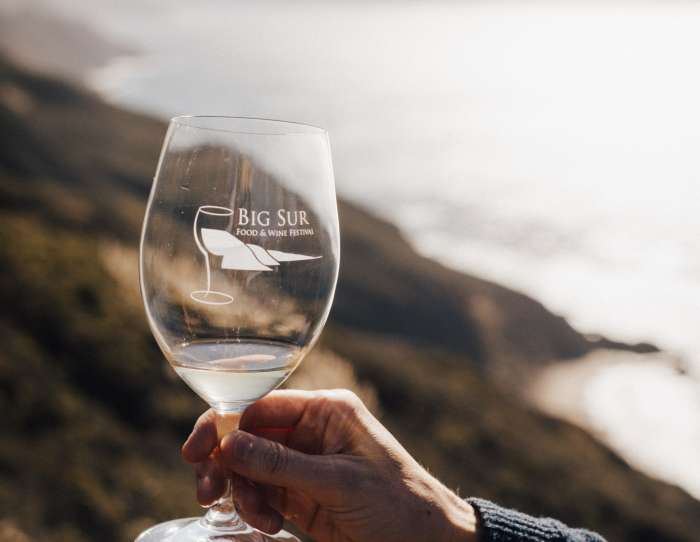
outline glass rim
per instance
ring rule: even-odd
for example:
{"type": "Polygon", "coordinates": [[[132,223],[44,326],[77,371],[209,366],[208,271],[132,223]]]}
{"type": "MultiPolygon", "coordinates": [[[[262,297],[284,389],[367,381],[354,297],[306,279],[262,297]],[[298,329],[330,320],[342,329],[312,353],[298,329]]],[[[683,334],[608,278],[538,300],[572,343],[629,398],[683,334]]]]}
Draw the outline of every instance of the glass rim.
{"type": "Polygon", "coordinates": [[[211,216],[232,216],[235,212],[233,210],[222,206],[214,205],[202,205],[197,209],[204,214],[211,216]]]}
{"type": "Polygon", "coordinates": [[[188,115],[173,116],[170,120],[171,124],[198,129],[249,135],[328,135],[327,130],[318,126],[300,122],[268,118],[227,115],[188,115]],[[240,126],[234,126],[237,122],[240,126]],[[248,125],[247,130],[244,125],[248,125]]]}

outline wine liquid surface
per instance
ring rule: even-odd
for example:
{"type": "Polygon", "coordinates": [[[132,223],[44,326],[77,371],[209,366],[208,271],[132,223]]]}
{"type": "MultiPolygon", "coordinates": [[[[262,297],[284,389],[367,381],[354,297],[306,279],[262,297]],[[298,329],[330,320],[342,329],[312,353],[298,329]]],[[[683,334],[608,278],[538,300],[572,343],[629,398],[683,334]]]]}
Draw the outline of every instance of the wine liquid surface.
{"type": "Polygon", "coordinates": [[[227,411],[244,407],[262,397],[280,385],[296,366],[301,354],[301,348],[280,342],[246,339],[238,341],[198,341],[185,344],[173,349],[169,360],[174,369],[190,388],[215,409],[227,411]]]}

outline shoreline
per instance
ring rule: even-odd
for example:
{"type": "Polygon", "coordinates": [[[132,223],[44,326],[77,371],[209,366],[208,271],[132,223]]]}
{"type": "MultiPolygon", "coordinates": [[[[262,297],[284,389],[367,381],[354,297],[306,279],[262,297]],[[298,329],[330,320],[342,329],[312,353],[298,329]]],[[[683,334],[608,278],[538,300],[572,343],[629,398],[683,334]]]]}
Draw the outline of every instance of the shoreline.
{"type": "Polygon", "coordinates": [[[650,476],[681,487],[696,499],[700,499],[700,472],[697,468],[697,458],[700,454],[700,383],[684,371],[680,360],[667,352],[641,354],[625,351],[599,349],[575,360],[554,362],[536,373],[526,391],[526,397],[533,405],[546,414],[569,422],[583,429],[620,455],[630,466],[650,476]]]}

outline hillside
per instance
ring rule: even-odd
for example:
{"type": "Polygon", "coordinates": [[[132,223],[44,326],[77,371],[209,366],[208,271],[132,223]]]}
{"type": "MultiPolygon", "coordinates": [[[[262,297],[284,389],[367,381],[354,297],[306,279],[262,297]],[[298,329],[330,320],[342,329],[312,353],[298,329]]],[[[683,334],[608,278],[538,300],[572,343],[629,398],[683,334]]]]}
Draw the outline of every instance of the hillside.
{"type": "Polygon", "coordinates": [[[119,56],[133,54],[133,50],[113,42],[98,34],[88,26],[64,18],[52,12],[56,10],[40,2],[24,1],[14,6],[0,3],[0,46],[14,61],[43,73],[60,73],[72,80],[80,82],[89,71],[105,66],[109,60],[119,56]]]}
{"type": "MultiPolygon", "coordinates": [[[[158,520],[196,513],[190,473],[178,456],[179,445],[203,405],[170,373],[145,326],[136,287],[136,242],[146,196],[165,128],[162,122],[116,109],[86,92],[0,61],[0,326],[6,347],[0,352],[0,405],[6,414],[0,423],[0,531],[43,541],[128,540],[143,527],[158,520]]],[[[613,540],[690,541],[700,526],[700,504],[680,490],[642,476],[580,430],[530,411],[508,388],[530,365],[586,353],[592,345],[562,320],[528,297],[482,280],[453,272],[415,254],[395,228],[344,202],[341,206],[342,255],[341,276],[331,320],[319,347],[294,378],[299,386],[347,385],[355,388],[374,405],[384,421],[427,467],[465,494],[474,494],[599,530],[613,540]]]]}

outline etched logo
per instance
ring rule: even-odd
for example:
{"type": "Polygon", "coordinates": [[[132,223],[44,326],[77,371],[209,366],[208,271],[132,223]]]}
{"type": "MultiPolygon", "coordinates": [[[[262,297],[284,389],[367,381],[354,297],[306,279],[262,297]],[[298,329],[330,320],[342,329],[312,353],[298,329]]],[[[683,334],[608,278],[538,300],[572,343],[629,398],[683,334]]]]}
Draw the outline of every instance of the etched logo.
{"type": "MultiPolygon", "coordinates": [[[[200,226],[203,217],[225,218],[234,216],[234,211],[226,207],[210,205],[203,205],[198,208],[193,225],[194,240],[199,250],[204,256],[206,269],[207,285],[206,290],[197,290],[190,293],[191,298],[198,302],[210,305],[225,305],[233,302],[233,297],[226,293],[212,289],[210,254],[221,257],[221,268],[231,270],[268,272],[280,265],[289,262],[319,259],[322,256],[312,256],[275,250],[268,250],[259,245],[245,242],[224,229],[200,226]]],[[[240,208],[240,225],[269,225],[269,213],[265,211],[257,213],[240,208]],[[257,216],[258,220],[250,219],[257,216]]],[[[305,211],[297,211],[302,223],[308,224],[305,211]]],[[[290,213],[280,209],[277,216],[282,219],[290,213]]],[[[287,217],[286,222],[290,222],[287,217]]]]}

